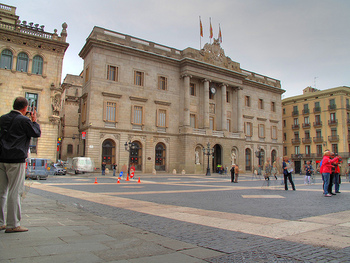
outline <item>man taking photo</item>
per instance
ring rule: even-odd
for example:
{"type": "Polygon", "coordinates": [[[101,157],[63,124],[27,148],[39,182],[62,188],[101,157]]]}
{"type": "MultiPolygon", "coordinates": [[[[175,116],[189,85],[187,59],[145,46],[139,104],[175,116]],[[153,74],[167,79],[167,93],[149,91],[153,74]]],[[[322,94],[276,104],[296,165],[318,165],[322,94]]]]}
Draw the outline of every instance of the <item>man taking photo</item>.
{"type": "Polygon", "coordinates": [[[22,232],[28,231],[28,229],[20,226],[21,214],[21,197],[24,191],[25,169],[25,161],[27,157],[28,150],[31,137],[41,137],[40,125],[36,122],[37,118],[35,109],[29,113],[31,118],[26,117],[28,106],[28,102],[26,98],[22,97],[17,97],[14,102],[12,111],[0,117],[0,231],[5,229],[5,233],[22,232]],[[6,201],[7,203],[7,217],[5,222],[5,213],[6,201]]]}

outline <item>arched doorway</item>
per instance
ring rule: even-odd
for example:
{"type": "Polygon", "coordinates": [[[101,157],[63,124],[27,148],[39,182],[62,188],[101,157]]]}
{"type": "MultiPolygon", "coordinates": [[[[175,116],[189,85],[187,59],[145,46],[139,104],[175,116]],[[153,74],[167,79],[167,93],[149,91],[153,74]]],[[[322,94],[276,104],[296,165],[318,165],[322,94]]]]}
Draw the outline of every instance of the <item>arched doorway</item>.
{"type": "Polygon", "coordinates": [[[104,141],[102,145],[102,162],[105,162],[107,166],[107,168],[111,169],[112,164],[115,163],[115,145],[114,141],[108,139],[104,141]]]}
{"type": "Polygon", "coordinates": [[[276,150],[272,150],[271,155],[271,164],[273,164],[276,160],[277,154],[276,150]]]}
{"type": "Polygon", "coordinates": [[[213,172],[217,172],[219,171],[217,169],[218,165],[223,165],[222,160],[222,147],[218,144],[217,144],[213,147],[214,149],[213,159],[212,166],[212,170],[213,172]]]}
{"type": "Polygon", "coordinates": [[[247,148],[245,150],[245,170],[247,171],[251,171],[252,169],[252,161],[251,163],[252,158],[251,153],[251,149],[247,148]]]}
{"type": "Polygon", "coordinates": [[[140,142],[136,141],[135,141],[132,143],[134,147],[133,146],[130,150],[130,167],[134,166],[135,167],[135,171],[142,171],[142,146],[140,142]]]}
{"type": "Polygon", "coordinates": [[[155,152],[155,170],[158,171],[165,171],[166,169],[166,147],[163,143],[159,143],[156,145],[155,152]]]}

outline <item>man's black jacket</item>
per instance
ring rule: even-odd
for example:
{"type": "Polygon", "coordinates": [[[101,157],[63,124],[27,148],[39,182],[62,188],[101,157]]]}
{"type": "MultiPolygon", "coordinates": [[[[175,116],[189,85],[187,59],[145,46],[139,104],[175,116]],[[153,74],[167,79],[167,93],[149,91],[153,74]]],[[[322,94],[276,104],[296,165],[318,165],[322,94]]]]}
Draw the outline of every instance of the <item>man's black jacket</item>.
{"type": "Polygon", "coordinates": [[[0,157],[0,162],[7,163],[24,163],[27,156],[30,141],[31,137],[41,137],[41,132],[39,124],[31,121],[28,117],[24,116],[18,111],[14,110],[0,117],[0,135],[6,130],[8,130],[6,134],[2,137],[1,142],[2,147],[0,157]],[[11,127],[9,127],[11,124],[11,120],[16,117],[13,121],[11,127]]]}

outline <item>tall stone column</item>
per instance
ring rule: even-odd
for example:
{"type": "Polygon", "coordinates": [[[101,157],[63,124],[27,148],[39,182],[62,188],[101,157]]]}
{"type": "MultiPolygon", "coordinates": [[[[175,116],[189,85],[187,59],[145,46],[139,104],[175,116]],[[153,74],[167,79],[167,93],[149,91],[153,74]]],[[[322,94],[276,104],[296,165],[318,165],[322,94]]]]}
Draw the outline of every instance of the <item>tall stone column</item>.
{"type": "Polygon", "coordinates": [[[222,100],[221,103],[221,129],[222,131],[226,131],[227,129],[227,124],[226,126],[227,118],[227,114],[226,105],[227,97],[226,99],[227,94],[226,89],[226,85],[224,84],[222,84],[221,89],[222,100]]]}
{"type": "Polygon", "coordinates": [[[243,132],[242,119],[243,118],[242,113],[243,100],[245,100],[242,97],[242,92],[243,88],[239,87],[237,89],[237,128],[238,132],[243,132]]]}
{"type": "Polygon", "coordinates": [[[209,83],[210,81],[206,79],[203,80],[204,84],[204,129],[208,129],[210,128],[209,119],[209,83]]]}
{"type": "Polygon", "coordinates": [[[186,126],[190,126],[190,77],[192,76],[187,75],[183,75],[184,94],[184,121],[183,125],[186,126]]]}

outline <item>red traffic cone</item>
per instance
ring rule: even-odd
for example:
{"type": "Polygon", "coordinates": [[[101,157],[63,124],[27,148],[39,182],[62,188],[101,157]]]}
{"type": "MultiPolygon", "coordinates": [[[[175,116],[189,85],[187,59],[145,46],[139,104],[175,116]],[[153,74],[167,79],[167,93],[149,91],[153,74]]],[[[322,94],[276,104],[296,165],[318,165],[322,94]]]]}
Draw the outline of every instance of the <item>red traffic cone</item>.
{"type": "Polygon", "coordinates": [[[126,181],[129,181],[129,176],[127,175],[126,181]]]}
{"type": "Polygon", "coordinates": [[[141,183],[140,178],[139,176],[138,183],[141,183]]]}
{"type": "Polygon", "coordinates": [[[120,184],[120,179],[118,177],[117,184],[120,184]]]}
{"type": "Polygon", "coordinates": [[[95,177],[95,181],[94,184],[98,184],[97,179],[97,177],[95,177]]]}

